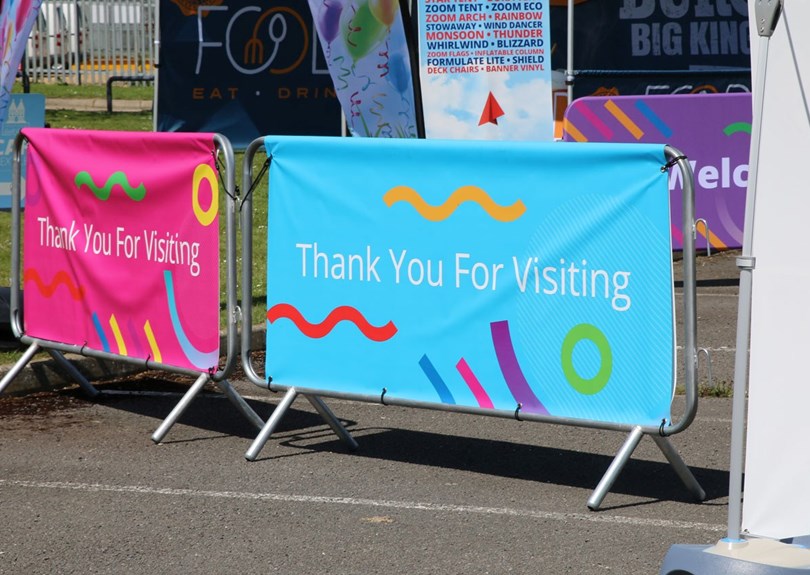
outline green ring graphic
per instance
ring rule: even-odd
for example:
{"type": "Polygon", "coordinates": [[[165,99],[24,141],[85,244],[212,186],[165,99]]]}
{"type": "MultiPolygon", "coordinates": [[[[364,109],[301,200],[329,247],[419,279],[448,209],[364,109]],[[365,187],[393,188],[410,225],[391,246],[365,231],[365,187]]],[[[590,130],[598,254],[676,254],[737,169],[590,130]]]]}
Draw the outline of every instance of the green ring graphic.
{"type": "Polygon", "coordinates": [[[593,395],[600,392],[609,381],[612,371],[612,353],[609,341],[602,331],[594,325],[584,323],[575,326],[568,333],[563,342],[561,350],[561,363],[563,372],[570,385],[577,391],[585,395],[593,395]],[[575,345],[584,339],[588,339],[596,345],[601,357],[601,365],[597,374],[591,379],[582,378],[577,372],[573,364],[573,354],[575,345]]]}

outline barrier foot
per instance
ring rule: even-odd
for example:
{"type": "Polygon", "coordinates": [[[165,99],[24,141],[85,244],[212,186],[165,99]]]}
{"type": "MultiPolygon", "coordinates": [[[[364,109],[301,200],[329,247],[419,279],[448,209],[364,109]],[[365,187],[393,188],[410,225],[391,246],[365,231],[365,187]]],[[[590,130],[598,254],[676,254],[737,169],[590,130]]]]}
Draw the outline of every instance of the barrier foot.
{"type": "Polygon", "coordinates": [[[40,346],[36,343],[32,343],[26,350],[21,358],[17,361],[0,381],[0,393],[2,393],[5,389],[39,350],[40,346]]]}
{"type": "Polygon", "coordinates": [[[215,383],[219,388],[231,402],[257,429],[261,430],[265,423],[261,418],[249,405],[244,399],[233,387],[227,380],[222,380],[215,383]]]}
{"type": "Polygon", "coordinates": [[[360,447],[345,427],[320,397],[306,394],[305,396],[316,410],[331,428],[338,437],[348,446],[351,451],[355,451],[360,447]]]}
{"type": "Polygon", "coordinates": [[[678,476],[682,481],[690,492],[695,496],[698,501],[704,501],[706,497],[706,493],[692,473],[668,438],[655,435],[651,435],[657,445],[672,466],[678,476]]]}
{"type": "Polygon", "coordinates": [[[298,395],[298,393],[295,388],[289,388],[282,399],[276,407],[257,437],[256,437],[244,457],[249,461],[255,461],[259,453],[279,424],[289,408],[298,395]]]}
{"type": "Polygon", "coordinates": [[[603,500],[643,436],[643,432],[641,427],[635,427],[630,433],[592,494],[587,503],[588,508],[595,511],[599,509],[603,500]]]}
{"type": "Polygon", "coordinates": [[[173,425],[195,397],[202,389],[209,378],[208,374],[201,374],[154,433],[151,438],[156,443],[160,443],[173,425]]]}
{"type": "Polygon", "coordinates": [[[61,352],[53,349],[46,349],[50,356],[68,373],[70,377],[76,381],[83,391],[90,399],[95,399],[101,394],[78,370],[74,365],[67,360],[61,352]]]}

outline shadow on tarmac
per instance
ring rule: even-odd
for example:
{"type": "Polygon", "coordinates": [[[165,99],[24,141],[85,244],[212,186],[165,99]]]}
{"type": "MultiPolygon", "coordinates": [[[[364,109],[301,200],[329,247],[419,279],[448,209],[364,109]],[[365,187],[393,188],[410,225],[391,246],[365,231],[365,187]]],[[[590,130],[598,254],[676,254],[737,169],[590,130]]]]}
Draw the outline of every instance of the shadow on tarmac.
{"type": "MultiPolygon", "coordinates": [[[[486,439],[466,437],[403,429],[361,428],[350,429],[360,445],[359,450],[347,456],[370,458],[440,468],[455,469],[474,473],[593,490],[613,460],[612,456],[565,449],[486,439]]],[[[649,499],[703,504],[727,496],[729,477],[728,471],[690,466],[691,470],[708,495],[703,503],[694,500],[668,463],[631,458],[610,491],[649,499]]],[[[293,437],[280,440],[280,445],[317,451],[343,452],[346,448],[336,439],[314,444],[308,436],[304,445],[293,437]]],[[[603,510],[616,508],[603,505],[603,510]]]]}
{"type": "MultiPolygon", "coordinates": [[[[530,444],[387,427],[358,427],[357,422],[340,418],[359,443],[359,450],[350,454],[317,413],[290,407],[267,446],[274,444],[311,453],[325,452],[425,466],[590,490],[594,489],[612,461],[613,456],[530,444]]],[[[213,436],[231,436],[253,441],[258,432],[221,394],[204,391],[187,408],[176,423],[200,430],[200,436],[178,438],[171,430],[164,440],[165,444],[210,440],[213,436]]],[[[628,505],[632,507],[656,501],[696,503],[668,463],[631,457],[610,491],[649,500],[628,505]]],[[[104,389],[99,402],[110,408],[154,419],[157,424],[167,417],[187,387],[167,385],[163,381],[160,391],[134,391],[104,389]]],[[[38,394],[17,402],[5,401],[7,411],[14,405],[43,415],[51,409],[87,407],[93,403],[81,400],[80,390],[38,394]]],[[[726,496],[729,482],[728,470],[689,466],[708,496],[702,505],[726,496]]],[[[246,400],[264,421],[268,418],[275,407],[274,403],[246,400]]],[[[257,462],[287,458],[291,453],[275,454],[257,458],[257,462]]],[[[585,430],[594,434],[605,433],[597,430],[585,430]]],[[[603,506],[602,511],[619,507],[603,506]]],[[[31,415],[31,411],[17,415],[31,415]]]]}

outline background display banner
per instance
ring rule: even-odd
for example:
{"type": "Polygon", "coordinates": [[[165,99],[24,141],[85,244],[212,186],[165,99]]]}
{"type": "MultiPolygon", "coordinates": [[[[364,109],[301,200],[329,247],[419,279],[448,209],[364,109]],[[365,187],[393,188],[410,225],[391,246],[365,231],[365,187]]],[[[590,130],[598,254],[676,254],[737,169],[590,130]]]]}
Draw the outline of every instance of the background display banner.
{"type": "MultiPolygon", "coordinates": [[[[574,86],[574,98],[592,95],[629,95],[749,91],[751,86],[748,5],[744,0],[679,2],[650,0],[576,0],[574,8],[574,69],[578,71],[643,71],[637,74],[608,75],[578,74],[574,86]],[[674,76],[667,74],[656,75],[655,71],[667,72],[674,70],[689,71],[684,75],[674,76]]],[[[554,70],[566,70],[568,33],[567,28],[567,2],[554,1],[552,9],[551,22],[555,49],[551,56],[554,70]]]]}
{"type": "Polygon", "coordinates": [[[219,273],[218,184],[212,134],[161,134],[43,129],[27,129],[22,132],[29,138],[28,169],[23,252],[24,313],[25,333],[29,336],[203,372],[217,368],[219,357],[219,273]],[[121,148],[135,152],[122,156],[121,148]]]}
{"type": "Polygon", "coordinates": [[[668,420],[674,385],[673,303],[668,198],[662,146],[488,143],[426,140],[381,140],[314,138],[266,138],[266,150],[273,159],[269,174],[268,300],[266,372],[275,385],[317,390],[323,395],[336,392],[475,409],[496,410],[593,421],[659,425],[668,420]],[[627,238],[641,233],[649,243],[643,250],[627,249],[627,238]]]}
{"type": "Polygon", "coordinates": [[[314,17],[326,60],[351,133],[356,136],[414,138],[418,136],[411,63],[399,0],[309,0],[310,9],[314,17]]]}
{"type": "Polygon", "coordinates": [[[417,13],[419,44],[420,78],[426,138],[552,141],[554,133],[548,11],[544,1],[522,0],[517,1],[419,0],[417,13]]]}
{"type": "MultiPolygon", "coordinates": [[[[810,90],[810,36],[797,31],[810,29],[810,3],[793,0],[785,0],[782,14],[769,43],[764,93],[757,189],[751,254],[757,259],[752,278],[751,327],[748,412],[742,528],[748,534],[779,539],[810,535],[810,452],[808,448],[810,393],[807,377],[807,350],[810,345],[810,275],[805,263],[806,251],[801,238],[810,208],[807,180],[807,152],[810,148],[810,116],[806,97],[810,90]]],[[[754,51],[754,70],[759,65],[754,51]]]]}
{"type": "Polygon", "coordinates": [[[160,0],[160,65],[158,69],[157,126],[158,131],[213,132],[224,134],[236,148],[243,148],[258,137],[269,134],[339,135],[341,127],[340,108],[330,76],[317,42],[317,38],[306,0],[255,0],[248,3],[225,0],[203,1],[160,0]]]}
{"type": "MultiPolygon", "coordinates": [[[[43,127],[45,122],[45,96],[41,94],[12,94],[5,124],[0,129],[0,209],[11,209],[11,191],[13,155],[13,143],[20,130],[25,127],[43,127]]],[[[23,156],[23,174],[26,160],[23,156]]],[[[22,186],[24,191],[25,181],[23,177],[22,186]]]]}
{"type": "Polygon", "coordinates": [[[0,65],[0,130],[2,130],[7,115],[10,102],[11,91],[27,40],[36,19],[42,0],[3,0],[0,4],[0,57],[2,61],[0,65]]]}
{"type": "MultiPolygon", "coordinates": [[[[695,176],[695,216],[708,224],[708,240],[714,249],[738,248],[742,245],[748,170],[752,110],[751,95],[747,93],[733,94],[707,94],[656,96],[589,97],[578,99],[566,110],[563,136],[566,141],[587,142],[633,142],[666,143],[675,147],[688,157],[695,176]]],[[[679,170],[673,170],[670,177],[673,245],[677,249],[682,248],[682,178],[679,170]]],[[[707,237],[706,225],[699,223],[698,233],[707,237]]]]}

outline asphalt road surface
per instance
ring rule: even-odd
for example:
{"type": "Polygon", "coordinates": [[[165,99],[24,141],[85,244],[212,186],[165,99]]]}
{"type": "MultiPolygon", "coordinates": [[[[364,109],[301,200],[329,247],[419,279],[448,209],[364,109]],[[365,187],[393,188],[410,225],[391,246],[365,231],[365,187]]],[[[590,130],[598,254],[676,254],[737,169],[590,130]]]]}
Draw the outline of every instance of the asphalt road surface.
{"type": "MultiPolygon", "coordinates": [[[[252,573],[341,574],[657,574],[668,548],[675,543],[713,544],[726,534],[731,399],[702,398],[695,423],[672,441],[707,493],[705,502],[694,501],[650,438],[644,438],[599,511],[589,511],[585,503],[625,438],[623,433],[327,399],[361,446],[349,453],[305,400],[299,399],[254,463],[243,458],[257,432],[226,400],[208,391],[195,400],[159,446],[150,436],[179,399],[185,384],[148,379],[98,384],[104,399],[89,402],[76,390],[0,398],[0,573],[248,574],[252,573]]],[[[713,385],[731,384],[737,307],[734,254],[702,258],[698,265],[700,345],[711,355],[713,385]]],[[[282,397],[236,379],[234,385],[264,419],[282,397]]],[[[707,385],[708,362],[702,361],[701,380],[707,385]]]]}

